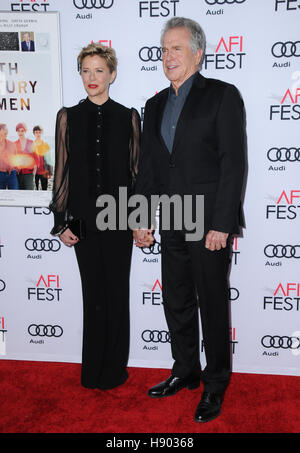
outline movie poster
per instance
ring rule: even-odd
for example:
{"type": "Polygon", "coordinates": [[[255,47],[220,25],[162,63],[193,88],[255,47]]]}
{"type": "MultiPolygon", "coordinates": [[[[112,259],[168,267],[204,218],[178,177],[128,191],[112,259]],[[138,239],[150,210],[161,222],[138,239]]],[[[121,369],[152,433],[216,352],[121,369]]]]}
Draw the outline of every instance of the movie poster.
{"type": "Polygon", "coordinates": [[[41,13],[28,13],[0,12],[0,205],[13,206],[48,206],[51,196],[55,162],[55,152],[54,147],[56,114],[62,104],[59,17],[57,12],[41,13]]]}

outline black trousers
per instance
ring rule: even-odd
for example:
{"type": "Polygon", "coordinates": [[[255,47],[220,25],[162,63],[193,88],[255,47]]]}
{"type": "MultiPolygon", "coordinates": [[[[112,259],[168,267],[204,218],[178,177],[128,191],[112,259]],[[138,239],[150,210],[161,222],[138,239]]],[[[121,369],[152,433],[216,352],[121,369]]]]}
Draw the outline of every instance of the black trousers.
{"type": "Polygon", "coordinates": [[[48,184],[48,178],[42,175],[36,174],[35,177],[35,182],[36,190],[39,190],[39,181],[41,182],[41,186],[42,190],[47,190],[48,184]]]}
{"type": "Polygon", "coordinates": [[[162,268],[162,285],[164,309],[171,338],[171,346],[174,362],[172,374],[178,377],[201,377],[206,391],[215,392],[223,392],[227,387],[230,375],[231,362],[229,336],[228,272],[230,257],[230,248],[229,237],[227,247],[218,251],[211,251],[205,248],[205,236],[201,241],[186,242],[184,233],[180,231],[162,232],[161,236],[162,268]],[[206,360],[206,368],[201,371],[199,347],[199,305],[206,360]]]}
{"type": "Polygon", "coordinates": [[[75,250],[81,277],[83,300],[83,341],[81,381],[82,385],[89,388],[109,389],[117,386],[125,382],[128,376],[126,367],[129,353],[129,282],[132,245],[132,231],[114,231],[94,232],[88,231],[87,238],[75,245],[75,250]]]}

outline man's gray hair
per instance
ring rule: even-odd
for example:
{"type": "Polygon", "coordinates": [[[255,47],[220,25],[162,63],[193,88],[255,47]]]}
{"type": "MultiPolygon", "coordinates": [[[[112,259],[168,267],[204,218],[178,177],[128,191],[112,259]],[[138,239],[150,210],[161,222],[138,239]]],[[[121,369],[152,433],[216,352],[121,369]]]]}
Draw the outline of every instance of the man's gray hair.
{"type": "Polygon", "coordinates": [[[161,34],[161,44],[162,46],[164,36],[166,32],[173,28],[184,27],[189,30],[190,34],[190,44],[192,52],[195,53],[197,50],[202,49],[203,53],[201,61],[199,66],[201,67],[202,62],[204,57],[206,45],[206,39],[205,34],[201,26],[194,20],[182,17],[174,17],[169,20],[165,24],[161,34]]]}

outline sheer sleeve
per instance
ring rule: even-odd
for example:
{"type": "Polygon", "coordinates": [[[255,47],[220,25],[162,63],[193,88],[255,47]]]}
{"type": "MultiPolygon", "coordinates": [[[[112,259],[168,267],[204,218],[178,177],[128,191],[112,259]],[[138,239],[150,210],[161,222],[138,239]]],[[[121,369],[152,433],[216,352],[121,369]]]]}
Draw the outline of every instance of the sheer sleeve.
{"type": "Polygon", "coordinates": [[[69,191],[69,144],[68,137],[67,116],[67,112],[66,108],[62,108],[57,114],[55,135],[55,169],[54,176],[52,200],[49,207],[54,214],[54,226],[51,231],[51,235],[57,235],[64,227],[66,223],[67,208],[69,191]]]}
{"type": "Polygon", "coordinates": [[[130,143],[130,166],[131,184],[131,188],[132,192],[134,191],[138,170],[138,166],[140,150],[141,132],[141,123],[139,114],[136,109],[132,108],[131,110],[132,114],[132,133],[130,143]]]}

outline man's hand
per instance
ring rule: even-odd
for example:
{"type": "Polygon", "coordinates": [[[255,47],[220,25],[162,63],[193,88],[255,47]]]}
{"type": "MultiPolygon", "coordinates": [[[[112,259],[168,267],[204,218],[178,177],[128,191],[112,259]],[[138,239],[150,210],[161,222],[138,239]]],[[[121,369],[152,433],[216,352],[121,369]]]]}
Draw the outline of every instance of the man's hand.
{"type": "Polygon", "coordinates": [[[207,234],[206,236],[205,247],[211,251],[220,250],[221,248],[225,248],[227,243],[227,239],[229,235],[228,233],[224,233],[212,230],[210,230],[207,234]]]}
{"type": "Polygon", "coordinates": [[[148,247],[154,243],[153,229],[137,229],[139,230],[134,230],[133,235],[135,241],[135,245],[141,248],[144,247],[148,247]]]}

